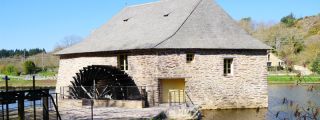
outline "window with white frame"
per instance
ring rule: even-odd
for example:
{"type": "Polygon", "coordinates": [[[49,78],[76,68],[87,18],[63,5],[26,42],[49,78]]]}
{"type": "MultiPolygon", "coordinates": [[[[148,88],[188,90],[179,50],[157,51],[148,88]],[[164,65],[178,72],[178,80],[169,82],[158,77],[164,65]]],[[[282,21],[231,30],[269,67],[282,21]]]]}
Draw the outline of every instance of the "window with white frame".
{"type": "Polygon", "coordinates": [[[224,75],[232,75],[233,71],[233,59],[231,58],[225,58],[224,61],[224,75]]]}
{"type": "Polygon", "coordinates": [[[121,70],[128,70],[128,62],[127,55],[118,55],[118,68],[121,70]]]}

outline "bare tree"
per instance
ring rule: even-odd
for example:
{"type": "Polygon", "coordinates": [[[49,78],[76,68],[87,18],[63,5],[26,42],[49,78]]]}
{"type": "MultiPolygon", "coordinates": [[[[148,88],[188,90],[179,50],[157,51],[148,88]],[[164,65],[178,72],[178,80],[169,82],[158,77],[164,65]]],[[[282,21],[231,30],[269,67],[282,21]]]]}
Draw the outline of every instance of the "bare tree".
{"type": "Polygon", "coordinates": [[[63,40],[62,40],[58,43],[56,45],[54,49],[54,51],[58,51],[71,46],[80,42],[80,40],[81,42],[83,38],[79,36],[73,35],[69,35],[71,36],[65,36],[63,40]]]}

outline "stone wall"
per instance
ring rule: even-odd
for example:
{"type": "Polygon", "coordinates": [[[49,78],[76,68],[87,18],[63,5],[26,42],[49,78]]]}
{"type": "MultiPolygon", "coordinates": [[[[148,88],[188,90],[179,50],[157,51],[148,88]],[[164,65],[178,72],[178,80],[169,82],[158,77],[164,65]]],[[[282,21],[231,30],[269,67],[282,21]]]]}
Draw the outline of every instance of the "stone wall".
{"type": "MultiPolygon", "coordinates": [[[[147,91],[152,92],[157,91],[148,97],[151,103],[155,102],[157,103],[159,99],[159,79],[184,78],[186,82],[186,89],[192,101],[197,104],[202,106],[202,109],[210,109],[245,108],[268,107],[267,80],[267,68],[266,64],[267,60],[267,54],[266,50],[162,50],[160,51],[127,51],[128,57],[129,70],[127,72],[135,81],[138,86],[148,86],[147,91]],[[223,71],[223,64],[224,58],[233,58],[233,75],[228,76],[224,76],[223,71]],[[186,53],[191,53],[189,52],[195,53],[195,59],[190,63],[186,63],[186,53]]],[[[84,67],[91,65],[108,65],[117,66],[117,53],[102,53],[100,54],[82,54],[61,56],[57,87],[57,92],[59,92],[59,86],[68,86],[73,79],[74,74],[84,67]]]]}

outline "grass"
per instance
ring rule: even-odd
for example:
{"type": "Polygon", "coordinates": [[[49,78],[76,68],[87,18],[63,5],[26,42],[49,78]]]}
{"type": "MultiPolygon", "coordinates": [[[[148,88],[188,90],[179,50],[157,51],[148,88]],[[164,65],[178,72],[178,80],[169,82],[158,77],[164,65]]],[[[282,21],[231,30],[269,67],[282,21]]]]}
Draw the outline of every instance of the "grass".
{"type": "Polygon", "coordinates": [[[268,79],[268,83],[273,84],[294,84],[298,82],[298,81],[302,81],[299,83],[308,83],[306,84],[315,83],[320,83],[320,75],[316,75],[304,76],[300,77],[300,78],[296,76],[284,75],[269,75],[267,79],[268,79]]]}
{"type": "MultiPolygon", "coordinates": [[[[301,79],[301,83],[320,83],[320,75],[304,76],[300,78],[295,76],[285,75],[269,75],[267,79],[269,84],[293,84],[297,83],[298,80],[301,79]]],[[[32,80],[20,80],[12,78],[12,79],[8,81],[8,85],[11,87],[32,87],[32,80]]],[[[36,86],[39,87],[55,87],[56,83],[56,80],[36,80],[36,86]]],[[[5,82],[4,80],[0,80],[0,87],[4,87],[5,86],[5,82]]],[[[44,73],[42,74],[47,74],[49,77],[51,73],[44,73]]]]}
{"type": "MultiPolygon", "coordinates": [[[[32,87],[32,80],[22,80],[12,79],[8,81],[8,86],[11,87],[32,87]]],[[[36,87],[55,87],[56,83],[56,80],[37,80],[35,81],[36,87]]],[[[0,82],[0,87],[5,87],[5,82],[6,81],[2,80],[0,82]]]]}
{"type": "Polygon", "coordinates": [[[40,76],[48,77],[53,76],[54,76],[58,73],[55,72],[49,71],[42,71],[38,73],[40,76]]]}

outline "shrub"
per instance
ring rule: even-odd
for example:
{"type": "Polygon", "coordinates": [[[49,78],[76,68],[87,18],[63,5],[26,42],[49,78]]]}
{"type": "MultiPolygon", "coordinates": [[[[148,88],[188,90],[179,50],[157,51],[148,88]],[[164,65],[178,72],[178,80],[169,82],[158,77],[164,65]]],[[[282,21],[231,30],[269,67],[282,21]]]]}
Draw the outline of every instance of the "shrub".
{"type": "Polygon", "coordinates": [[[295,23],[296,19],[292,13],[290,14],[289,15],[282,18],[281,21],[283,23],[288,27],[292,27],[295,23]]]}
{"type": "Polygon", "coordinates": [[[315,24],[317,25],[311,26],[313,27],[309,29],[311,30],[308,31],[308,33],[310,36],[312,35],[315,35],[320,34],[320,24],[315,24]]]}
{"type": "Polygon", "coordinates": [[[5,67],[7,66],[1,65],[0,66],[0,73],[2,73],[3,74],[5,70],[5,67]]]}
{"type": "Polygon", "coordinates": [[[317,73],[320,74],[320,56],[319,54],[317,58],[312,64],[312,71],[317,73]]]}
{"type": "Polygon", "coordinates": [[[26,74],[32,74],[36,72],[37,68],[34,62],[32,61],[25,61],[23,64],[23,72],[26,74]]]}
{"type": "Polygon", "coordinates": [[[7,75],[17,76],[18,75],[18,71],[16,67],[12,65],[8,65],[6,66],[1,69],[1,73],[7,75]]]}

